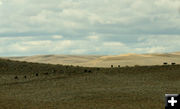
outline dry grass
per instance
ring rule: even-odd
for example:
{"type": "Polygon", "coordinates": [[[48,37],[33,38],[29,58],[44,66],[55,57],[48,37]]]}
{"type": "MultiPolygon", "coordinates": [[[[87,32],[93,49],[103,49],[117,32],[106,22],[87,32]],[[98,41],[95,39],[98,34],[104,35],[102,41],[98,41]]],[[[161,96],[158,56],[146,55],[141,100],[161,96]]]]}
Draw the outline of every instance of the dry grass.
{"type": "Polygon", "coordinates": [[[10,61],[8,60],[0,60],[0,108],[5,109],[164,109],[165,101],[165,93],[180,93],[180,65],[168,66],[143,66],[116,68],[91,68],[79,67],[67,66],[44,64],[31,63],[10,61]],[[13,78],[18,75],[18,80],[13,78]],[[34,76],[37,72],[40,76],[34,76]],[[28,76],[25,80],[24,75],[28,76]],[[90,70],[92,72],[87,72],[90,70]]]}
{"type": "Polygon", "coordinates": [[[45,63],[57,64],[70,65],[74,65],[74,66],[78,65],[86,67],[110,67],[110,65],[113,65],[117,67],[119,65],[123,66],[130,65],[128,66],[141,65],[141,66],[148,65],[150,66],[155,65],[162,65],[163,62],[168,62],[169,64],[173,62],[179,63],[180,65],[180,52],[178,52],[176,53],[155,54],[133,54],[115,55],[101,56],[100,54],[99,56],[93,55],[40,55],[36,56],[20,57],[6,57],[13,60],[32,62],[45,63]]]}

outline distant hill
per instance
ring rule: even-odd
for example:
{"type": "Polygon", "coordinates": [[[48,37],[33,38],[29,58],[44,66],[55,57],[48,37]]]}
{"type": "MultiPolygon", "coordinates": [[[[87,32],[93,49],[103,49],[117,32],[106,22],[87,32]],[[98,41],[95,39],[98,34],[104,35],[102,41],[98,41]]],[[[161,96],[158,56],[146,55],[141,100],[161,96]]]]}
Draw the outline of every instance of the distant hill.
{"type": "Polygon", "coordinates": [[[174,63],[180,64],[180,52],[174,52],[174,53],[156,54],[133,54],[115,55],[102,56],[98,55],[41,55],[33,56],[15,57],[6,57],[9,59],[14,60],[31,62],[44,63],[56,64],[71,65],[76,65],[88,67],[110,67],[110,65],[118,66],[119,65],[124,66],[129,65],[127,66],[142,65],[161,65],[165,62],[168,62],[169,64],[172,62],[176,62],[174,63]]]}

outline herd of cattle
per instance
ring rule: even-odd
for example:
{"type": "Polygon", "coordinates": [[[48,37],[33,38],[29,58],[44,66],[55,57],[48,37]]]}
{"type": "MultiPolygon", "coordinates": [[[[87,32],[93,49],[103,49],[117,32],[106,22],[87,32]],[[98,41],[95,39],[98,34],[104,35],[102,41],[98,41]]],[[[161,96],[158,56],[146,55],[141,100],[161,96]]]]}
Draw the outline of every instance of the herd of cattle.
{"type": "MultiPolygon", "coordinates": [[[[171,65],[175,65],[177,63],[173,62],[172,61],[171,65]]],[[[162,63],[165,65],[168,65],[168,63],[166,62],[162,63]]]]}
{"type": "MultiPolygon", "coordinates": [[[[18,76],[15,76],[14,79],[19,79],[18,76]]],[[[37,74],[36,72],[35,76],[39,76],[38,72],[37,74]]],[[[24,78],[26,79],[27,77],[25,74],[24,78]]]]}
{"type": "MultiPolygon", "coordinates": [[[[91,70],[86,70],[85,68],[84,72],[88,72],[91,73],[91,70]]],[[[168,62],[164,62],[163,65],[168,65],[168,62]]],[[[176,65],[176,63],[174,62],[172,62],[171,65],[176,65]]],[[[15,76],[14,79],[18,79],[18,76],[15,76]]],[[[35,76],[39,76],[38,72],[37,74],[36,72],[35,76]]],[[[26,79],[27,77],[25,74],[24,78],[26,79]]],[[[115,66],[111,65],[111,69],[112,68],[115,66]]],[[[48,75],[48,73],[43,73],[46,75],[48,75]]],[[[117,66],[120,68],[120,65],[117,66]]],[[[53,72],[55,72],[54,70],[53,72]]]]}
{"type": "MultiPolygon", "coordinates": [[[[163,65],[168,65],[168,62],[164,62],[163,65]]],[[[172,62],[171,65],[176,65],[176,63],[174,62],[172,62]]],[[[111,69],[112,68],[115,66],[111,65],[111,69]]],[[[120,67],[120,65],[117,66],[120,67]]]]}
{"type": "MultiPolygon", "coordinates": [[[[92,73],[92,70],[85,69],[84,72],[87,73],[92,73]]],[[[51,73],[54,73],[58,71],[55,70],[52,70],[51,73]]],[[[39,75],[39,73],[34,74],[37,78],[39,75]]],[[[15,76],[14,79],[19,79],[19,77],[17,76],[15,76]]],[[[42,73],[45,75],[49,75],[50,73],[42,73]]],[[[26,79],[28,77],[26,75],[22,78],[26,79]]],[[[99,69],[98,67],[97,70],[99,69]]]]}

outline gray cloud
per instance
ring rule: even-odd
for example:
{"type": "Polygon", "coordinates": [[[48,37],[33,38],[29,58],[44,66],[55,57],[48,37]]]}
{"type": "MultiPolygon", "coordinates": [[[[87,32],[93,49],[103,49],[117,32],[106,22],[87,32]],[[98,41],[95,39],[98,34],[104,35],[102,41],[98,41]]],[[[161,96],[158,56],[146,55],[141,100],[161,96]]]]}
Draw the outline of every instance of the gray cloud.
{"type": "Polygon", "coordinates": [[[142,32],[144,33],[147,32],[153,33],[154,30],[161,32],[167,28],[173,28],[174,26],[168,24],[177,24],[173,21],[170,19],[177,20],[179,19],[173,19],[177,17],[175,13],[169,13],[176,9],[171,6],[176,6],[175,3],[167,0],[163,1],[162,0],[154,1],[148,1],[144,0],[134,1],[129,0],[125,1],[114,0],[110,1],[105,0],[77,1],[79,0],[73,1],[66,1],[60,0],[62,1],[55,0],[51,1],[45,0],[44,1],[38,0],[24,0],[26,1],[19,0],[15,0],[11,1],[7,0],[2,6],[1,13],[1,19],[3,19],[3,22],[1,22],[2,27],[1,28],[0,33],[17,32],[40,32],[45,31],[50,33],[59,31],[67,33],[69,32],[76,33],[76,31],[81,32],[85,30],[106,33],[106,32],[111,33],[123,33],[121,34],[128,33],[134,33],[138,34],[142,32]],[[160,27],[155,29],[154,27],[160,27]]]}
{"type": "Polygon", "coordinates": [[[51,36],[45,39],[44,39],[42,35],[41,38],[32,36],[24,37],[0,37],[0,55],[3,56],[13,56],[43,54],[111,54],[116,55],[114,54],[131,53],[151,53],[172,52],[178,50],[179,50],[180,43],[180,36],[175,35],[171,36],[165,35],[155,35],[146,37],[142,36],[141,36],[137,38],[135,43],[130,43],[122,42],[118,40],[114,41],[110,41],[102,40],[102,36],[95,34],[91,35],[86,37],[87,38],[76,40],[69,40],[65,38],[65,37],[61,35],[51,36]]]}
{"type": "MultiPolygon", "coordinates": [[[[87,0],[83,1],[77,0],[7,0],[0,0],[0,40],[3,38],[12,38],[12,40],[3,40],[3,45],[1,42],[0,51],[0,55],[10,54],[24,55],[42,53],[65,53],[72,54],[70,53],[99,54],[115,54],[131,52],[150,52],[159,51],[164,52],[174,50],[176,51],[180,50],[176,46],[172,46],[171,50],[167,49],[171,46],[165,45],[163,43],[155,44],[158,46],[150,45],[143,45],[143,43],[150,43],[153,35],[162,38],[158,39],[154,38],[157,42],[162,40],[169,39],[175,39],[180,42],[180,39],[176,38],[179,37],[180,31],[180,14],[177,14],[177,10],[179,9],[179,0],[157,0],[153,1],[149,0],[138,0],[134,1],[130,0],[87,0]],[[59,35],[63,36],[58,43],[55,39],[51,38],[52,36],[56,36],[59,35]],[[65,48],[54,49],[54,51],[48,49],[57,46],[61,46],[65,48]],[[146,39],[144,42],[139,42],[138,39],[142,37],[146,39]],[[45,48],[42,47],[46,41],[50,46],[45,48]],[[65,42],[71,44],[67,47],[59,44],[62,43],[66,45],[65,42]],[[14,51],[9,48],[13,48],[13,46],[18,48],[14,51]],[[30,37],[34,39],[22,40],[30,37]],[[111,45],[120,46],[120,47],[115,48],[111,45]],[[32,45],[35,43],[40,43],[40,45],[32,45]],[[93,45],[92,47],[88,47],[89,43],[93,45]],[[36,50],[32,47],[36,47],[39,49],[36,50]],[[20,40],[16,40],[19,36],[20,40]],[[93,37],[96,41],[92,41],[93,37]],[[95,38],[96,35],[99,38],[95,38]],[[14,45],[14,39],[16,43],[14,45]],[[26,44],[22,42],[28,42],[26,44]],[[6,48],[8,51],[5,52],[6,48]],[[108,46],[107,41],[109,44],[108,46]]],[[[167,44],[171,45],[172,42],[167,44]]]]}

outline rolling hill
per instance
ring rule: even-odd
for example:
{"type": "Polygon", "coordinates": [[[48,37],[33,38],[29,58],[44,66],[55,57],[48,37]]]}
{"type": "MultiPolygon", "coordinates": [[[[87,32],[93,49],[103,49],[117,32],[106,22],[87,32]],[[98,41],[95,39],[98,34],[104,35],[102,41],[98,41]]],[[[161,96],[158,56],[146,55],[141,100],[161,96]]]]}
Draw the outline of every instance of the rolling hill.
{"type": "Polygon", "coordinates": [[[180,65],[180,52],[175,52],[175,53],[157,54],[133,54],[115,55],[104,56],[96,55],[40,55],[34,56],[16,57],[7,57],[8,59],[22,61],[32,62],[45,63],[54,64],[73,65],[77,65],[87,67],[110,67],[110,65],[118,66],[119,65],[123,66],[146,65],[162,65],[164,61],[165,62],[172,63],[172,62],[179,63],[180,65]]]}

